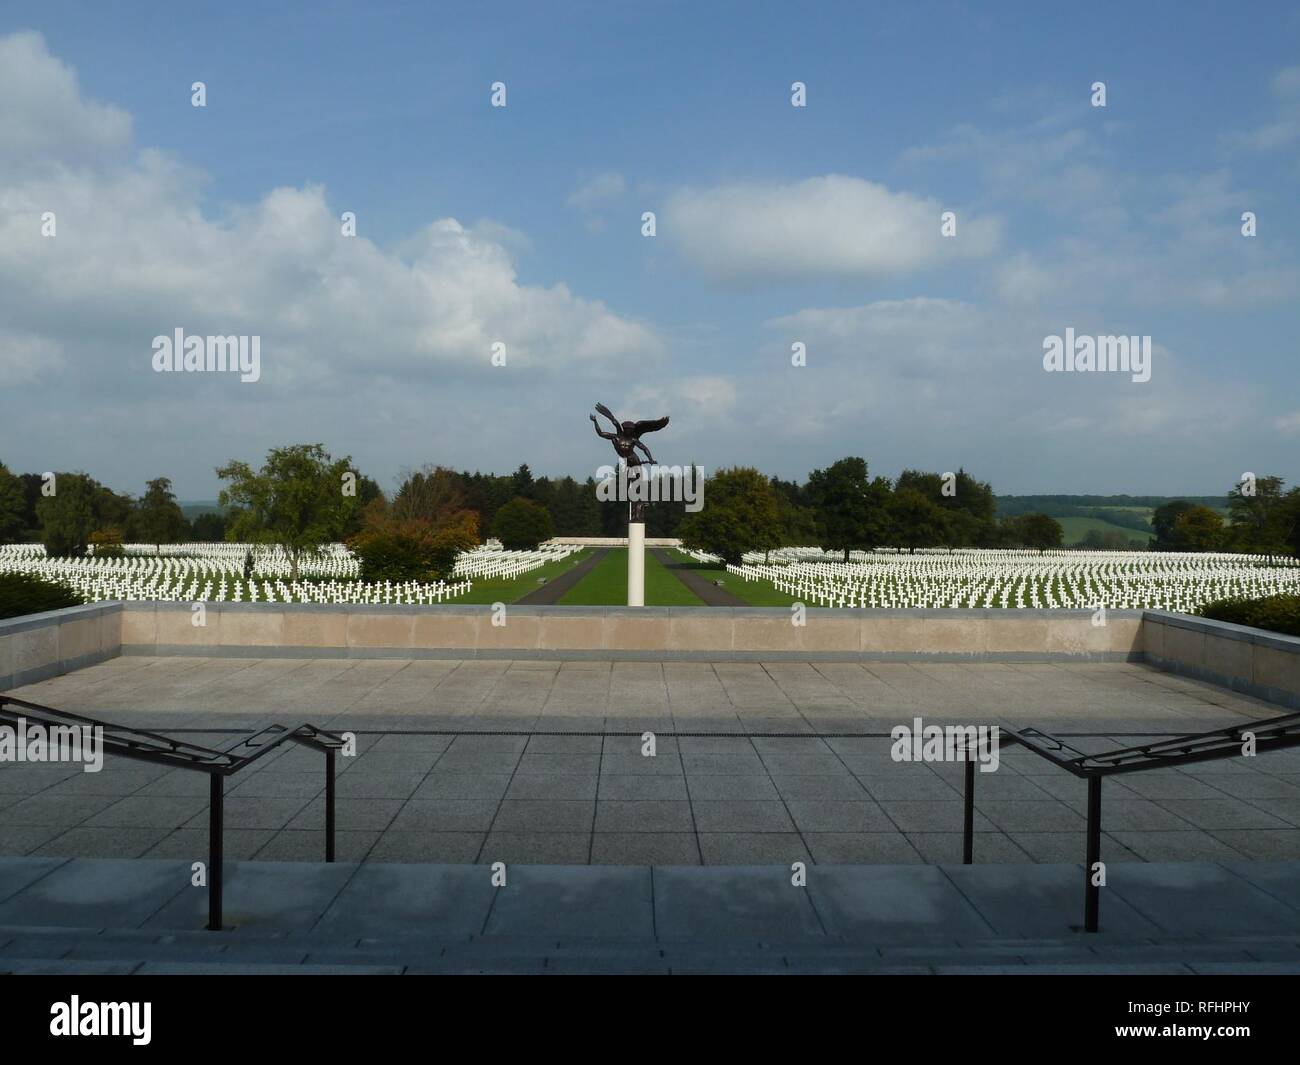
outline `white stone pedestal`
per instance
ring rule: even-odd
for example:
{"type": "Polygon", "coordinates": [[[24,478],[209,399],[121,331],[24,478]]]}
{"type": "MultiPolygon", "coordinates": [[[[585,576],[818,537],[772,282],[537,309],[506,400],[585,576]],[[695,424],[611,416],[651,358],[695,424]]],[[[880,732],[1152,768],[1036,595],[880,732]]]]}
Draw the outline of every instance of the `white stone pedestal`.
{"type": "Polygon", "coordinates": [[[645,525],[641,522],[628,522],[628,581],[627,606],[644,606],[645,538],[645,525]]]}

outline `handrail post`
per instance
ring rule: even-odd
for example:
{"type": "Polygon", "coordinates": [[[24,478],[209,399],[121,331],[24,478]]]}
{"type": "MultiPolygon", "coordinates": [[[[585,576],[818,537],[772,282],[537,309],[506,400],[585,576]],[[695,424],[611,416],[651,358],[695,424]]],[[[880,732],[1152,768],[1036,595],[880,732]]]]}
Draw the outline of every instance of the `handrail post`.
{"type": "Polygon", "coordinates": [[[223,778],[219,772],[210,772],[209,829],[209,859],[208,878],[209,914],[207,930],[220,931],[222,927],[223,856],[224,798],[223,778]]]}
{"type": "Polygon", "coordinates": [[[970,865],[973,861],[973,839],[975,768],[975,763],[970,757],[971,752],[967,750],[967,759],[965,766],[964,813],[963,846],[963,864],[970,865]]]}
{"type": "Polygon", "coordinates": [[[325,795],[326,817],[326,851],[325,862],[330,863],[335,862],[335,752],[334,748],[328,748],[325,753],[326,757],[326,784],[325,795]]]}
{"type": "Polygon", "coordinates": [[[1099,903],[1100,889],[1094,879],[1094,871],[1100,860],[1101,776],[1088,777],[1087,852],[1085,867],[1085,931],[1089,933],[1097,933],[1099,922],[1099,903]]]}

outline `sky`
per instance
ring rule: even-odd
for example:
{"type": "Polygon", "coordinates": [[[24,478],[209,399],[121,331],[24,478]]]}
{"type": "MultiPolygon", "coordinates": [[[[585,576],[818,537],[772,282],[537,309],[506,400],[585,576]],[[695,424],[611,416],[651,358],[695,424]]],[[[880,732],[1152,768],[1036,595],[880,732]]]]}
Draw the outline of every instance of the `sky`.
{"type": "Polygon", "coordinates": [[[167,475],[181,499],[215,499],[218,466],[238,458],[257,465],[270,447],[318,441],[392,491],[403,472],[426,464],[586,478],[613,456],[586,419],[598,401],[626,419],[672,417],[647,443],[663,464],[748,465],[794,480],[849,454],[866,457],[874,474],[965,468],[1003,493],[1221,494],[1248,472],[1300,478],[1300,5],[1180,3],[584,3],[0,3],[0,459],[13,471],[82,470],[123,493],[167,475]],[[156,371],[154,337],[257,336],[260,375],[156,371]],[[1045,341],[1073,335],[1150,337],[1150,374],[1048,371],[1045,341]]]}

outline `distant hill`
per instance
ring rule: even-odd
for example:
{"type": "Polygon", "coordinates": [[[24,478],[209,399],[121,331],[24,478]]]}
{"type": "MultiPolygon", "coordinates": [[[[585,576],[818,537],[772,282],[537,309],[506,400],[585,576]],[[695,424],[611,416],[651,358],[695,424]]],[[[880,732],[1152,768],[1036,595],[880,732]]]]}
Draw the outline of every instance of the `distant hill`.
{"type": "Polygon", "coordinates": [[[1183,500],[1221,510],[1226,506],[1227,492],[1216,495],[1208,496],[1181,495],[1177,496],[1087,495],[1005,495],[996,497],[1000,515],[1010,515],[1036,511],[1047,512],[1045,508],[1049,506],[1070,506],[1094,508],[1153,510],[1162,504],[1176,500],[1183,500]]]}
{"type": "Polygon", "coordinates": [[[211,501],[177,501],[186,520],[191,522],[198,516],[205,513],[214,513],[221,514],[226,511],[216,500],[211,501]]]}
{"type": "Polygon", "coordinates": [[[1175,500],[1182,500],[1214,509],[1227,518],[1226,493],[1214,496],[1046,495],[996,497],[998,517],[1009,517],[1032,512],[1046,513],[1060,521],[1065,532],[1065,544],[1077,544],[1089,531],[1118,532],[1134,543],[1145,547],[1152,533],[1151,518],[1156,507],[1175,500]]]}

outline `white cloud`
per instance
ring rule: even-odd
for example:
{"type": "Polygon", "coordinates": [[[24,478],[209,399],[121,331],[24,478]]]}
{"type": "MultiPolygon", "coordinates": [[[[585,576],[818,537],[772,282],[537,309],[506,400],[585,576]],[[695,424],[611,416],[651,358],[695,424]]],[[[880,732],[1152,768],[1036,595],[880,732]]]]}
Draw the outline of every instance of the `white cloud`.
{"type": "Polygon", "coordinates": [[[322,439],[338,453],[351,452],[384,479],[398,455],[406,465],[435,458],[511,469],[525,457],[539,469],[567,467],[567,448],[531,428],[573,399],[574,377],[596,384],[623,381],[631,368],[656,369],[668,353],[655,330],[565,286],[524,284],[514,262],[528,238],[488,219],[469,227],[452,217],[433,218],[403,241],[383,248],[364,235],[343,237],[339,213],[323,186],[280,187],[216,213],[206,206],[206,175],[163,153],[130,145],[130,119],[119,110],[84,100],[71,70],[48,53],[39,35],[0,36],[0,377],[0,415],[8,461],[23,469],[86,468],[112,485],[139,490],[139,479],[163,472],[198,492],[213,492],[213,467],[235,456],[256,461],[268,446],[322,439]],[[261,336],[261,380],[245,385],[234,376],[154,373],[151,339],[179,327],[188,333],[261,336]],[[57,217],[57,237],[41,236],[41,214],[57,217]],[[506,344],[506,367],[491,366],[492,344],[506,344]],[[51,390],[51,370],[57,373],[57,403],[51,390]]]}
{"type": "Polygon", "coordinates": [[[1279,150],[1300,140],[1300,65],[1280,69],[1273,77],[1270,87],[1277,102],[1277,114],[1269,121],[1260,126],[1229,137],[1227,141],[1230,145],[1263,152],[1279,150]]]}
{"type": "Polygon", "coordinates": [[[991,278],[994,292],[1003,302],[1013,306],[1035,306],[1055,291],[1058,281],[1052,274],[1028,252],[1020,252],[1008,258],[995,268],[991,278]]]}
{"type": "Polygon", "coordinates": [[[584,183],[567,198],[566,205],[570,208],[585,211],[595,210],[624,195],[627,187],[625,179],[621,174],[614,172],[605,172],[584,183]]]}
{"type": "Polygon", "coordinates": [[[1023,308],[1066,297],[1078,306],[1158,308],[1188,306],[1223,311],[1285,303],[1300,294],[1300,274],[1288,244],[1241,236],[1241,213],[1253,206],[1252,196],[1234,185],[1228,171],[1148,178],[1148,187],[1157,204],[1146,211],[1104,203],[1088,208],[1076,203],[1076,224],[1033,251],[1023,250],[1001,260],[987,274],[991,294],[1011,307],[1023,308]]]}
{"type": "Polygon", "coordinates": [[[635,413],[627,416],[636,419],[657,417],[675,411],[690,410],[688,417],[725,418],[731,414],[736,400],[736,385],[732,379],[724,375],[693,375],[681,377],[664,378],[638,382],[627,395],[625,407],[635,413]]]}
{"type": "MultiPolygon", "coordinates": [[[[1105,314],[1067,319],[1046,308],[1027,308],[1011,316],[1001,308],[952,299],[912,298],[845,307],[808,308],[765,322],[769,339],[743,375],[734,376],[737,436],[790,455],[807,456],[800,465],[809,467],[848,453],[868,456],[874,472],[895,474],[905,466],[942,470],[965,466],[1004,491],[1047,491],[1051,485],[1149,487],[1150,492],[1191,490],[1169,485],[1169,470],[1176,469],[1194,485],[1230,484],[1236,459],[1225,442],[1247,437],[1269,400],[1266,389],[1247,378],[1209,379],[1155,338],[1152,380],[1137,384],[1121,373],[1065,374],[1042,370],[1043,338],[1072,324],[1080,334],[1138,333],[1130,317],[1105,314]],[[790,343],[798,339],[807,345],[807,366],[790,365],[790,343]]],[[[727,461],[744,452],[727,430],[711,442],[727,461]]]]}
{"type": "Polygon", "coordinates": [[[531,254],[535,251],[532,240],[522,231],[491,219],[481,219],[470,228],[474,235],[489,243],[497,244],[509,251],[514,259],[531,254]]]}
{"type": "Polygon", "coordinates": [[[489,373],[492,343],[506,343],[508,371],[542,373],[578,367],[599,375],[659,359],[664,348],[652,329],[558,285],[525,286],[517,276],[512,249],[527,248],[523,235],[488,221],[468,228],[453,218],[436,219],[392,250],[365,238],[341,236],[339,214],[321,186],[275,188],[255,202],[236,205],[223,217],[212,217],[200,206],[204,176],[150,150],[118,159],[79,149],[117,146],[130,121],[114,122],[118,112],[81,101],[72,72],[46,52],[39,36],[25,34],[0,40],[0,91],[7,99],[0,121],[61,166],[16,168],[0,194],[0,320],[65,352],[90,379],[111,371],[134,392],[164,387],[150,371],[150,338],[179,326],[196,333],[253,333],[262,336],[263,379],[270,388],[309,388],[358,374],[489,373]],[[23,92],[3,92],[13,73],[2,58],[17,59],[23,92]],[[48,210],[57,216],[57,237],[42,237],[39,218],[48,210]]]}
{"type": "Polygon", "coordinates": [[[1300,97],[1300,65],[1280,69],[1275,75],[1272,82],[1273,91],[1279,97],[1285,99],[1296,97],[1300,97]]]}
{"type": "Polygon", "coordinates": [[[959,167],[963,172],[978,175],[989,196],[1010,202],[1020,211],[1027,200],[1059,212],[1076,212],[1084,208],[1116,200],[1122,192],[1132,187],[1130,179],[1118,172],[1105,170],[1107,151],[1089,131],[1075,127],[1060,129],[1060,114],[1021,127],[991,130],[965,123],[946,132],[934,143],[915,146],[903,152],[902,161],[905,165],[959,167]]]}
{"type": "Polygon", "coordinates": [[[667,201],[659,229],[693,264],[718,279],[851,278],[883,279],[912,273],[955,260],[989,255],[998,245],[1000,225],[996,219],[965,214],[960,207],[902,192],[892,192],[882,185],[850,176],[830,175],[787,184],[738,184],[678,192],[667,201]],[[958,215],[956,236],[945,238],[940,233],[941,213],[953,209],[958,215]]]}
{"type": "Polygon", "coordinates": [[[115,154],[130,145],[131,117],[118,108],[82,98],[74,70],[50,55],[40,34],[28,31],[0,37],[0,123],[0,175],[12,174],[14,164],[30,165],[57,162],[76,162],[115,154]]]}
{"type": "MultiPolygon", "coordinates": [[[[851,452],[869,456],[875,471],[966,466],[1004,490],[1198,491],[1231,480],[1300,427],[1280,378],[1204,341],[1211,381],[1159,344],[1151,383],[1041,372],[1042,337],[1071,325],[1083,333],[1160,333],[1134,309],[1187,304],[1224,308],[1295,298],[1294,247],[1260,209],[1271,239],[1242,239],[1237,216],[1253,204],[1223,172],[1192,179],[1129,176],[1096,130],[1083,135],[1066,113],[1007,136],[966,128],[911,159],[958,166],[985,181],[965,208],[844,175],[683,191],[662,204],[658,233],[714,278],[871,280],[909,275],[974,255],[990,302],[914,297],[847,307],[809,306],[745,332],[753,312],[719,297],[661,331],[560,285],[526,284],[517,262],[531,249],[526,236],[490,220],[462,225],[447,207],[390,247],[367,238],[339,235],[339,210],[322,185],[283,186],[216,212],[207,206],[206,176],[165,154],[132,146],[129,115],[81,96],[73,73],[32,34],[0,39],[0,413],[11,468],[85,468],[115,486],[140,491],[143,477],[166,473],[204,493],[215,464],[294,440],[322,440],[386,482],[397,467],[432,460],[502,470],[526,461],[538,472],[571,473],[606,457],[584,416],[598,398],[627,418],[672,414],[672,428],[651,446],[664,462],[744,463],[792,476],[851,452]],[[260,333],[264,370],[259,385],[150,372],[150,338],[179,326],[196,333],[260,333]],[[998,211],[1015,218],[1018,232],[1050,234],[998,258],[998,211]],[[939,236],[939,213],[958,211],[958,238],[939,236]],[[58,237],[40,237],[40,213],[57,212],[58,237]],[[507,343],[508,368],[488,366],[494,340],[507,343]],[[808,367],[791,367],[789,344],[808,344],[808,367]],[[1032,209],[1045,207],[1052,224],[1039,230],[1032,209]]],[[[567,201],[588,226],[628,188],[612,172],[590,180],[567,201]]],[[[677,267],[671,258],[650,258],[645,276],[677,267]]]]}
{"type": "Polygon", "coordinates": [[[47,380],[63,367],[63,362],[61,345],[42,336],[0,329],[0,378],[7,386],[16,387],[43,379],[47,380]]]}

